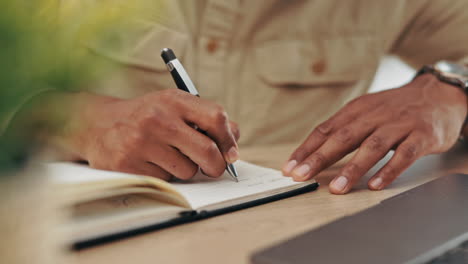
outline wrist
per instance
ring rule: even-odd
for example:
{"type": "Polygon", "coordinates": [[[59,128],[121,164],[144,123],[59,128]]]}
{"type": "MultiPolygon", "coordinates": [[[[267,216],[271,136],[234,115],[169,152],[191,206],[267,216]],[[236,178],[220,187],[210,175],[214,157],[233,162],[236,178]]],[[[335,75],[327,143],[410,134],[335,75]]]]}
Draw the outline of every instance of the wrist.
{"type": "Polygon", "coordinates": [[[442,81],[435,76],[429,73],[426,73],[415,77],[412,82],[416,87],[423,88],[431,88],[429,92],[434,103],[436,103],[439,101],[446,101],[440,99],[452,99],[448,101],[450,101],[459,103],[463,108],[468,109],[468,95],[464,90],[457,86],[442,81]]]}
{"type": "Polygon", "coordinates": [[[74,160],[86,160],[86,152],[91,138],[90,133],[94,128],[96,124],[99,124],[101,118],[100,114],[106,106],[106,104],[122,100],[117,98],[84,92],[69,94],[63,94],[50,100],[56,102],[60,102],[58,109],[62,109],[63,113],[58,122],[56,127],[53,131],[50,144],[53,148],[54,155],[59,159],[74,160]]]}
{"type": "Polygon", "coordinates": [[[426,73],[415,77],[414,81],[417,87],[434,87],[432,94],[434,94],[432,97],[434,102],[442,101],[446,102],[446,100],[439,100],[442,98],[452,98],[448,101],[453,105],[459,105],[464,114],[463,122],[460,134],[461,138],[468,138],[468,95],[460,87],[444,82],[440,80],[435,76],[429,73],[426,73]]]}
{"type": "MultiPolygon", "coordinates": [[[[455,88],[459,88],[462,92],[461,94],[459,91],[460,99],[463,99],[464,104],[468,109],[468,64],[465,64],[448,61],[440,61],[432,65],[426,65],[421,68],[416,75],[415,79],[423,75],[431,75],[438,79],[442,83],[448,84],[455,88]]],[[[465,111],[464,122],[461,131],[462,136],[465,134],[468,117],[465,111]]]]}

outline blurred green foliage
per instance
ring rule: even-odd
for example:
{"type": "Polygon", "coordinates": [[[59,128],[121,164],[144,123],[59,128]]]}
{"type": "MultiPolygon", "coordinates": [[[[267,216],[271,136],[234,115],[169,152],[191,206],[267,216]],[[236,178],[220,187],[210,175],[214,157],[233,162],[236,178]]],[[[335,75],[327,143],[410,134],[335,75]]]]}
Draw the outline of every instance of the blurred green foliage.
{"type": "MultiPolygon", "coordinates": [[[[53,89],[61,91],[78,91],[83,85],[99,78],[105,78],[107,72],[111,70],[104,60],[98,60],[94,57],[83,47],[83,43],[90,42],[96,43],[101,47],[114,48],[113,33],[129,30],[124,18],[143,11],[145,6],[137,5],[134,1],[112,0],[3,0],[0,5],[0,128],[11,115],[30,97],[44,89],[53,89]]],[[[28,156],[28,152],[35,142],[25,142],[24,138],[18,139],[1,137],[0,142],[0,171],[21,166],[28,156]]],[[[13,131],[14,134],[25,131],[13,131]]],[[[26,131],[32,134],[36,131],[26,131]]]]}

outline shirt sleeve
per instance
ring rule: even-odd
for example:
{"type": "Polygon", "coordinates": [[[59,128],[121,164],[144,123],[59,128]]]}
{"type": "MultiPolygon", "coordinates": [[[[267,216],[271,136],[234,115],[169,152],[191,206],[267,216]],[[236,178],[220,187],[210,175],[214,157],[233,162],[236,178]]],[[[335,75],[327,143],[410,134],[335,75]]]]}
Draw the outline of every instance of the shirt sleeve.
{"type": "Polygon", "coordinates": [[[441,60],[450,60],[464,63],[468,63],[468,0],[436,1],[425,0],[427,1],[415,1],[411,4],[419,3],[415,8],[409,8],[410,12],[403,20],[403,29],[393,46],[391,52],[397,55],[415,68],[419,68],[426,64],[431,64],[441,60]]]}

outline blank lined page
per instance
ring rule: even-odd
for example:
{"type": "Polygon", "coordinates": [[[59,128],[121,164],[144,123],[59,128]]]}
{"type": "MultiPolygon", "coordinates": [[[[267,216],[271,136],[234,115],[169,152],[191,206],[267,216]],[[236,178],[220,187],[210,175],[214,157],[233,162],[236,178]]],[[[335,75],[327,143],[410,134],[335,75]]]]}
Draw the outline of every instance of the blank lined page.
{"type": "Polygon", "coordinates": [[[276,170],[262,167],[241,161],[235,163],[239,176],[239,182],[234,181],[226,171],[222,177],[216,179],[208,177],[199,173],[191,180],[182,182],[182,181],[172,182],[173,186],[188,200],[193,209],[204,209],[208,210],[217,209],[269,196],[298,188],[312,183],[314,181],[304,182],[294,182],[291,178],[283,176],[281,172],[276,170]]]}

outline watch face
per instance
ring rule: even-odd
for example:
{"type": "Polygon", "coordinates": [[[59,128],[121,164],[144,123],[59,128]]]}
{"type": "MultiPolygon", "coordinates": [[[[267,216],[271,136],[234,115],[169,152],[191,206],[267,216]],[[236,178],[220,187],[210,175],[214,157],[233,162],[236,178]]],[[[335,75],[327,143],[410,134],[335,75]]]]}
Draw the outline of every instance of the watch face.
{"type": "Polygon", "coordinates": [[[439,73],[439,79],[458,86],[462,88],[466,91],[468,91],[468,67],[458,64],[450,62],[444,61],[440,61],[434,65],[434,69],[439,73]]]}
{"type": "Polygon", "coordinates": [[[446,76],[449,77],[461,78],[468,79],[468,67],[465,66],[460,64],[453,63],[446,61],[441,61],[435,64],[435,68],[446,76]]]}

